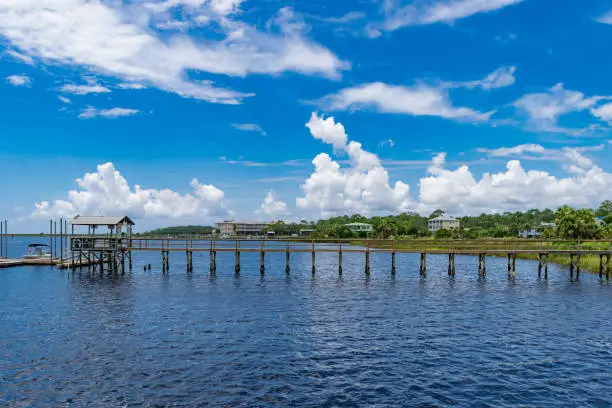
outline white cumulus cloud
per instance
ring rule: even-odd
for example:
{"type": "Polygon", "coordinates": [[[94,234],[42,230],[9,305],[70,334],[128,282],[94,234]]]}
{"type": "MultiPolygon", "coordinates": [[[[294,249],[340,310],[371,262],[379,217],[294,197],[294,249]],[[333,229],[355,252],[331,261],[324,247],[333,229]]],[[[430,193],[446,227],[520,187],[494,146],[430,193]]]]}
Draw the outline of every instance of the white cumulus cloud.
{"type": "Polygon", "coordinates": [[[97,171],[93,173],[88,173],[83,177],[76,180],[78,188],[68,192],[68,198],[52,201],[43,201],[35,204],[35,211],[31,214],[33,218],[71,217],[77,214],[84,215],[126,215],[136,218],[167,218],[204,217],[225,214],[224,192],[211,185],[203,185],[195,178],[191,182],[192,193],[182,194],[169,189],[158,190],[152,189],[144,189],[137,185],[133,189],[111,162],[97,166],[97,171]]]}
{"type": "Polygon", "coordinates": [[[67,84],[62,86],[60,89],[61,92],[68,93],[76,95],[85,95],[93,93],[95,94],[100,93],[110,93],[111,91],[110,89],[104,86],[94,83],[90,83],[86,85],[67,84]]]}
{"type": "Polygon", "coordinates": [[[478,214],[483,212],[527,210],[533,208],[555,208],[566,204],[574,206],[589,206],[598,205],[601,201],[612,197],[612,174],[605,172],[591,161],[575,151],[568,150],[567,153],[574,164],[568,167],[568,177],[558,177],[544,171],[524,169],[518,160],[508,161],[505,171],[494,173],[485,173],[479,180],[474,176],[468,166],[461,166],[454,170],[445,169],[445,153],[438,155],[429,169],[430,176],[422,178],[420,182],[419,209],[423,214],[440,207],[454,214],[478,214]]]}
{"type": "Polygon", "coordinates": [[[316,213],[327,214],[350,212],[357,212],[366,213],[384,211],[405,211],[409,209],[411,204],[409,186],[399,181],[393,186],[390,185],[389,176],[377,156],[364,150],[359,142],[349,141],[343,126],[332,118],[325,119],[314,114],[307,125],[313,137],[333,146],[335,150],[342,150],[349,158],[349,167],[343,168],[326,153],[319,154],[312,162],[315,167],[314,171],[302,186],[304,196],[297,199],[296,203],[299,208],[316,213]]]}
{"type": "Polygon", "coordinates": [[[278,199],[274,191],[269,191],[260,207],[257,212],[257,213],[274,217],[288,215],[290,212],[286,203],[278,199]]]}

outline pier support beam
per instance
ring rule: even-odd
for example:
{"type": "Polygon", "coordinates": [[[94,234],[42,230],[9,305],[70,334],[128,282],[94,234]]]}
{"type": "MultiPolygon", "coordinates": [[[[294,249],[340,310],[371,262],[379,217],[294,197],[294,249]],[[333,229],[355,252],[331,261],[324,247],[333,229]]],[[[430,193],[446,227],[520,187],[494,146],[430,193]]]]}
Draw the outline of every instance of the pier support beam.
{"type": "Polygon", "coordinates": [[[312,255],[311,253],[312,259],[312,274],[314,275],[316,271],[316,258],[315,245],[313,240],[312,245],[312,255]]]}
{"type": "Polygon", "coordinates": [[[508,276],[516,276],[516,254],[514,253],[508,253],[507,257],[508,259],[508,267],[507,272],[508,270],[508,276]]]}
{"type": "Polygon", "coordinates": [[[479,267],[478,271],[479,273],[479,277],[486,277],[486,254],[479,254],[479,267]]]}
{"type": "Polygon", "coordinates": [[[260,253],[260,274],[262,274],[262,276],[265,272],[265,252],[263,249],[260,253]]]}
{"type": "Polygon", "coordinates": [[[548,279],[548,274],[549,254],[547,253],[542,253],[538,254],[538,262],[539,260],[538,269],[538,278],[541,278],[541,274],[543,269],[544,269],[545,275],[545,279],[548,279]]]}
{"type": "Polygon", "coordinates": [[[338,255],[338,271],[339,275],[342,275],[343,271],[343,256],[342,247],[340,243],[340,247],[338,255]]]}
{"type": "Polygon", "coordinates": [[[371,271],[370,266],[370,250],[369,247],[366,251],[365,256],[365,271],[366,275],[369,275],[371,271]]]}
{"type": "Polygon", "coordinates": [[[291,269],[290,266],[290,251],[291,250],[287,249],[285,254],[286,256],[286,265],[285,270],[286,274],[289,274],[291,269]]]}
{"type": "Polygon", "coordinates": [[[455,255],[454,253],[450,253],[448,256],[448,275],[451,276],[455,276],[455,255]]]}
{"type": "Polygon", "coordinates": [[[420,274],[422,277],[426,277],[427,273],[427,254],[425,253],[421,253],[420,256],[420,274]]]}
{"type": "Polygon", "coordinates": [[[193,270],[193,251],[189,250],[186,251],[186,256],[187,272],[192,272],[193,270]]]}
{"type": "Polygon", "coordinates": [[[391,254],[391,271],[394,276],[396,273],[396,253],[394,249],[391,254]]]}
{"type": "Polygon", "coordinates": [[[576,279],[579,279],[580,273],[581,262],[581,258],[580,254],[579,254],[574,253],[570,254],[570,279],[572,279],[573,281],[574,275],[574,271],[576,271],[576,279]]]}
{"type": "Polygon", "coordinates": [[[208,269],[211,271],[209,272],[214,274],[216,271],[216,251],[212,250],[211,249],[209,256],[210,254],[210,268],[208,269]]]}
{"type": "Polygon", "coordinates": [[[600,254],[599,258],[600,258],[599,276],[601,280],[605,274],[607,280],[609,277],[609,272],[610,268],[609,265],[611,256],[608,254],[609,255],[604,254],[600,254]]]}

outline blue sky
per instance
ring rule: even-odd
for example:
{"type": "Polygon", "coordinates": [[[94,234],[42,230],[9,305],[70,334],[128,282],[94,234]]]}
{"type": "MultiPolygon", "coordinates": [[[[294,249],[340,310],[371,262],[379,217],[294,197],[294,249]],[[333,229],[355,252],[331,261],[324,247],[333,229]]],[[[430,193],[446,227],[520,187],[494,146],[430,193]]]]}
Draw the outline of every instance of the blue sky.
{"type": "Polygon", "coordinates": [[[612,34],[612,7],[605,1],[592,0],[557,2],[550,0],[361,0],[357,1],[169,0],[96,1],[76,0],[4,0],[0,6],[0,217],[9,219],[17,230],[37,230],[48,217],[129,213],[143,230],[153,226],[211,222],[225,218],[298,220],[347,213],[379,214],[415,211],[426,214],[439,207],[455,215],[571,205],[592,206],[612,197],[610,125],[612,121],[612,56],[608,44],[612,34]]]}

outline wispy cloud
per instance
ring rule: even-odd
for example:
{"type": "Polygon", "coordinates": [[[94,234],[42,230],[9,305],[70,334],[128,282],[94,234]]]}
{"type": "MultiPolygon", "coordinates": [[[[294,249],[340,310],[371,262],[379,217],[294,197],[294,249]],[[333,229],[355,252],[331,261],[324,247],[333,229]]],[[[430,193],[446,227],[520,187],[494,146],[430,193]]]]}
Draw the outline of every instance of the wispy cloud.
{"type": "Polygon", "coordinates": [[[29,77],[25,75],[11,75],[6,77],[6,81],[11,84],[11,85],[16,86],[30,87],[32,84],[32,79],[29,77]]]}
{"type": "Polygon", "coordinates": [[[609,11],[600,17],[596,19],[597,21],[601,23],[608,24],[612,25],[612,10],[609,11]]]}
{"type": "Polygon", "coordinates": [[[70,99],[63,96],[58,96],[58,99],[64,103],[67,104],[72,104],[72,101],[70,99]]]}
{"type": "Polygon", "coordinates": [[[29,65],[34,65],[34,61],[33,58],[27,55],[18,52],[13,50],[6,50],[5,53],[6,54],[21,62],[25,63],[29,65]]]}
{"type": "Polygon", "coordinates": [[[117,85],[118,88],[128,90],[139,90],[147,88],[145,87],[147,86],[137,83],[122,83],[117,85]]]}
{"type": "Polygon", "coordinates": [[[436,116],[459,121],[480,122],[487,121],[494,112],[487,113],[479,112],[467,107],[454,107],[447,90],[444,86],[432,86],[422,83],[412,86],[405,86],[391,85],[379,82],[360,85],[350,88],[346,88],[335,94],[326,96],[316,103],[324,109],[331,111],[337,111],[356,110],[366,108],[371,108],[384,113],[396,113],[417,116],[436,116]]]}
{"type": "Polygon", "coordinates": [[[85,95],[93,93],[110,93],[111,91],[110,89],[104,86],[93,83],[85,85],[65,84],[60,89],[61,92],[73,94],[78,95],[85,95]]]}
{"type": "Polygon", "coordinates": [[[502,9],[506,7],[518,4],[525,0],[451,0],[429,1],[415,1],[404,6],[400,6],[398,0],[384,0],[383,4],[384,6],[385,18],[383,22],[372,23],[367,26],[366,30],[366,34],[371,37],[378,37],[385,31],[394,31],[403,27],[419,25],[426,25],[438,23],[452,23],[458,20],[469,17],[476,14],[487,13],[502,9]]]}
{"type": "Polygon", "coordinates": [[[121,108],[117,107],[109,109],[97,109],[93,107],[89,107],[84,110],[77,116],[81,119],[92,119],[98,117],[104,118],[113,119],[121,117],[132,116],[139,114],[140,112],[139,110],[126,108],[121,108]]]}
{"type": "Polygon", "coordinates": [[[509,67],[502,67],[494,71],[481,80],[458,82],[445,82],[446,85],[452,88],[466,88],[471,89],[480,87],[485,90],[491,90],[510,86],[516,84],[516,79],[514,75],[517,67],[511,66],[509,67]]]}
{"type": "Polygon", "coordinates": [[[246,123],[244,124],[232,124],[232,127],[239,130],[243,131],[252,132],[258,133],[264,136],[268,135],[267,134],[259,125],[255,124],[246,123]]]}
{"type": "Polygon", "coordinates": [[[302,181],[304,177],[292,176],[286,176],[284,177],[276,177],[262,178],[254,180],[255,182],[260,183],[280,183],[287,182],[302,181]]]}

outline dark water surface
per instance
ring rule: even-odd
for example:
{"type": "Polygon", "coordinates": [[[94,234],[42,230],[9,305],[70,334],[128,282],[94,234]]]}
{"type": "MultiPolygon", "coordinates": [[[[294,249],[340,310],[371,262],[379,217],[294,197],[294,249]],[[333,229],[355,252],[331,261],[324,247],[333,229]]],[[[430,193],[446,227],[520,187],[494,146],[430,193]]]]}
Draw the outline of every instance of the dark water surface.
{"type": "Polygon", "coordinates": [[[268,255],[266,276],[259,276],[258,254],[242,254],[243,272],[238,276],[234,275],[232,254],[219,254],[217,276],[208,274],[208,254],[194,254],[195,273],[186,275],[184,254],[172,255],[170,275],[162,277],[160,254],[134,255],[134,272],[116,278],[37,267],[0,270],[0,407],[67,407],[326,406],[459,406],[470,407],[529,406],[612,407],[612,286],[592,275],[582,274],[580,282],[568,282],[568,271],[552,266],[548,281],[537,280],[537,263],[519,260],[516,279],[507,279],[504,259],[489,259],[487,280],[478,280],[476,257],[457,257],[457,277],[451,281],[446,274],[446,257],[429,256],[428,278],[418,277],[418,255],[398,255],[398,275],[390,276],[390,255],[373,254],[371,277],[363,275],[363,255],[344,255],[344,276],[338,277],[336,255],[317,255],[318,274],[310,275],[310,254],[292,256],[292,274],[284,274],[284,254],[268,255]],[[153,271],[143,273],[143,265],[152,263],[153,271]]]}

